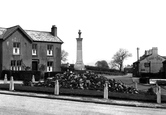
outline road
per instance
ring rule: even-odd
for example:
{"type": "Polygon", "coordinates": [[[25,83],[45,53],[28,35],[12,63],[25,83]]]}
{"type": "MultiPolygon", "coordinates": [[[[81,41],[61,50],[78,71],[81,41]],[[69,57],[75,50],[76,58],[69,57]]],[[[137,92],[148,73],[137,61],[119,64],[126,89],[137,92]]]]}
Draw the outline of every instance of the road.
{"type": "Polygon", "coordinates": [[[119,106],[115,105],[111,105],[99,104],[91,103],[79,102],[63,100],[50,99],[40,98],[33,97],[19,96],[10,95],[0,94],[0,115],[127,115],[165,115],[166,111],[165,109],[146,108],[136,107],[119,106]]]}

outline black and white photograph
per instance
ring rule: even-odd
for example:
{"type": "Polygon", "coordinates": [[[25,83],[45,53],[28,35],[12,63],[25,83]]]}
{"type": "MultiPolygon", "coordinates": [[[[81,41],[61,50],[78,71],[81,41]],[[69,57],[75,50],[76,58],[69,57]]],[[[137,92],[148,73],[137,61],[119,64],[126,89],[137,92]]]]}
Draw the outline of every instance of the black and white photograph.
{"type": "Polygon", "coordinates": [[[166,45],[165,41],[166,37],[166,0],[0,0],[0,91],[0,115],[166,115],[166,45]]]}

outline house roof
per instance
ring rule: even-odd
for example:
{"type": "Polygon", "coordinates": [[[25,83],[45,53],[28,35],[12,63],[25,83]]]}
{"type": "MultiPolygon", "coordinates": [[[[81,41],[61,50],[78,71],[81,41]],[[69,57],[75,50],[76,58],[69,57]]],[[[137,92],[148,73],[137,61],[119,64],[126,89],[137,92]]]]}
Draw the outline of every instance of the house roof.
{"type": "MultiPolygon", "coordinates": [[[[152,55],[152,54],[148,55],[142,55],[144,56],[140,57],[140,60],[138,60],[135,62],[133,63],[135,63],[139,62],[152,55]]],[[[166,56],[163,56],[157,55],[163,58],[166,59],[166,56]]],[[[165,60],[165,61],[166,61],[166,60],[165,60]]]]}
{"type": "Polygon", "coordinates": [[[0,28],[0,39],[6,40],[5,39],[7,38],[12,34],[18,29],[26,36],[27,36],[30,41],[32,42],[32,38],[18,25],[8,28],[0,28]]]}
{"type": "Polygon", "coordinates": [[[0,26],[0,39],[3,38],[4,33],[8,30],[5,28],[1,28],[0,26]]]}
{"type": "Polygon", "coordinates": [[[26,33],[35,41],[51,42],[63,43],[63,42],[58,36],[54,36],[50,33],[52,32],[35,31],[33,30],[25,30],[26,33]]]}
{"type": "Polygon", "coordinates": [[[59,37],[55,36],[52,35],[51,32],[36,31],[30,30],[24,30],[18,25],[16,26],[15,26],[8,28],[0,28],[0,39],[3,39],[4,40],[14,32],[18,29],[19,29],[32,41],[37,41],[48,42],[52,42],[63,43],[63,42],[59,37]]]}

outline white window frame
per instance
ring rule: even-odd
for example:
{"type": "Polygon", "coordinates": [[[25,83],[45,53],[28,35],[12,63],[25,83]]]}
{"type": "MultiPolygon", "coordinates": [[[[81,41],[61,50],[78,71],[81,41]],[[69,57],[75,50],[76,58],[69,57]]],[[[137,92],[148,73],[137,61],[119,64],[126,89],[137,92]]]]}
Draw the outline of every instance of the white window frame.
{"type": "Polygon", "coordinates": [[[33,56],[37,55],[37,48],[37,44],[32,44],[32,54],[33,56]],[[36,45],[36,46],[34,50],[33,45],[36,45]]]}
{"type": "Polygon", "coordinates": [[[47,56],[53,56],[53,45],[47,45],[47,56]],[[51,48],[50,49],[50,47],[51,47],[51,48]]]}
{"type": "Polygon", "coordinates": [[[37,55],[37,50],[36,49],[32,49],[32,55],[35,55],[33,56],[37,55]]]}
{"type": "Polygon", "coordinates": [[[14,42],[13,44],[13,55],[20,55],[20,43],[18,42],[14,42]],[[16,45],[15,47],[14,45],[15,43],[16,45]]]}
{"type": "Polygon", "coordinates": [[[9,68],[13,71],[17,70],[16,69],[16,60],[10,60],[13,61],[13,65],[11,61],[11,68],[9,68]]]}
{"type": "Polygon", "coordinates": [[[17,65],[16,69],[17,71],[21,71],[21,60],[17,60],[17,65]],[[19,65],[18,62],[18,61],[20,61],[19,65]]]}
{"type": "Polygon", "coordinates": [[[47,68],[47,72],[52,72],[53,71],[53,67],[52,66],[48,66],[47,68]]]}
{"type": "Polygon", "coordinates": [[[48,61],[47,64],[47,72],[52,72],[53,70],[53,61],[48,61]],[[50,66],[50,63],[52,63],[52,66],[50,66]]]}

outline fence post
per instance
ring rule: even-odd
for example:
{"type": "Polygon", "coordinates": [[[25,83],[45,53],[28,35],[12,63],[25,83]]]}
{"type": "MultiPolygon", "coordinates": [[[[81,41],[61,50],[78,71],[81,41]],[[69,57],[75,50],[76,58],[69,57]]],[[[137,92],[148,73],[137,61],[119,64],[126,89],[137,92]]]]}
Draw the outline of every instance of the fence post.
{"type": "Polygon", "coordinates": [[[55,86],[54,93],[55,95],[59,95],[59,81],[57,79],[55,82],[55,86]]]}
{"type": "Polygon", "coordinates": [[[32,79],[32,83],[35,83],[35,76],[33,74],[32,79]]]}
{"type": "Polygon", "coordinates": [[[138,84],[135,80],[135,89],[138,90],[138,84]]]}
{"type": "Polygon", "coordinates": [[[7,74],[5,74],[4,80],[4,84],[7,84],[7,80],[8,82],[7,78],[7,74]]]}
{"type": "Polygon", "coordinates": [[[12,75],[10,79],[9,90],[12,91],[14,90],[14,82],[13,77],[12,75]]]}
{"type": "Polygon", "coordinates": [[[157,101],[158,104],[161,104],[161,88],[162,87],[158,86],[158,84],[156,84],[156,89],[157,101]]]}
{"type": "Polygon", "coordinates": [[[105,82],[104,91],[104,99],[108,99],[108,81],[105,82]]]}
{"type": "Polygon", "coordinates": [[[31,79],[32,83],[31,81],[31,86],[34,86],[35,81],[35,77],[36,76],[32,75],[32,81],[31,79]]]}

